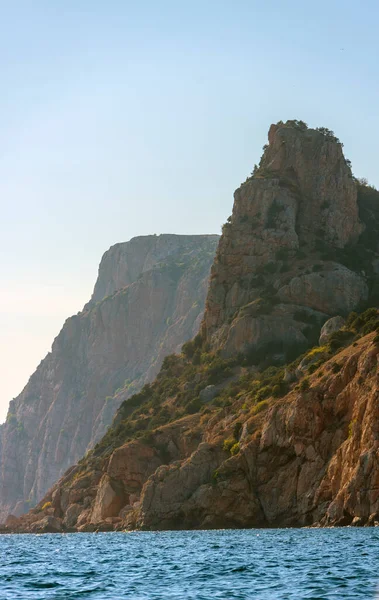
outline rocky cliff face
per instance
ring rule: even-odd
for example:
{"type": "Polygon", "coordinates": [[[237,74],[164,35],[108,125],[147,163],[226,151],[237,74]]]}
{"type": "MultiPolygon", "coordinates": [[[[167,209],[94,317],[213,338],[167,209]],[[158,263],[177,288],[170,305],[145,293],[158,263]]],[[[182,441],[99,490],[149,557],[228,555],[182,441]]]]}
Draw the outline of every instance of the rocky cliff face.
{"type": "MultiPolygon", "coordinates": [[[[270,381],[279,381],[278,372],[266,372],[257,388],[257,371],[236,366],[218,388],[219,402],[208,403],[196,414],[185,416],[116,447],[110,454],[97,451],[67,473],[49,493],[38,507],[19,520],[8,519],[8,529],[15,531],[109,530],[116,529],[159,529],[333,525],[379,525],[379,415],[378,411],[379,335],[371,332],[335,353],[330,346],[315,353],[321,356],[314,369],[309,368],[307,377],[298,376],[281,399],[272,387],[266,401],[259,400],[270,381]]],[[[188,377],[188,367],[182,365],[177,372],[182,390],[188,377]]],[[[379,329],[379,315],[378,311],[369,326],[379,329]]],[[[315,354],[314,349],[306,358],[310,366],[315,354]]],[[[344,329],[351,339],[355,331],[344,329]]],[[[109,440],[118,436],[115,430],[109,440]]],[[[149,410],[145,403],[142,414],[149,410]]]]}
{"type": "Polygon", "coordinates": [[[379,454],[378,439],[379,311],[366,305],[378,306],[379,296],[378,264],[379,192],[354,179],[339,142],[329,130],[309,130],[302,122],[272,125],[260,165],[235,194],[233,213],[223,230],[212,271],[201,334],[183,346],[182,354],[167,356],[156,379],[120,406],[113,425],[91,453],[65,474],[38,506],[21,520],[9,519],[9,529],[34,531],[232,527],[379,523],[379,454]]]}
{"type": "Polygon", "coordinates": [[[308,343],[307,326],[312,319],[318,326],[327,316],[349,312],[368,298],[368,285],[360,270],[354,271],[341,259],[344,250],[356,245],[365,226],[360,222],[357,199],[357,186],[342,152],[342,146],[331,133],[303,128],[296,123],[271,125],[269,133],[269,143],[265,148],[260,164],[253,175],[236,191],[232,216],[225,225],[212,270],[204,327],[204,334],[213,346],[221,347],[224,354],[229,356],[238,351],[259,350],[268,344],[281,345],[284,350],[292,346],[305,348],[308,343]]]}
{"type": "Polygon", "coordinates": [[[259,415],[247,416],[242,407],[235,406],[234,415],[219,415],[216,425],[209,420],[204,432],[203,442],[191,456],[181,463],[161,467],[145,481],[140,501],[131,517],[136,526],[148,528],[187,527],[293,526],[319,524],[372,524],[379,519],[379,475],[378,348],[372,335],[351,347],[323,365],[321,380],[319,370],[309,378],[309,388],[302,391],[295,390],[259,415]],[[244,422],[239,438],[239,451],[235,456],[227,457],[229,453],[222,450],[222,441],[227,435],[232,436],[238,422],[244,422]]]}
{"type": "Polygon", "coordinates": [[[121,402],[155,377],[166,354],[180,350],[181,345],[197,333],[203,314],[209,272],[219,236],[188,236],[162,235],[136,238],[124,244],[118,244],[106,252],[101,262],[93,296],[82,312],[68,319],[53,344],[51,351],[41,363],[18,398],[10,402],[6,423],[0,427],[0,517],[4,518],[9,512],[22,513],[28,502],[36,503],[69,466],[74,463],[104,434],[121,402]]]}

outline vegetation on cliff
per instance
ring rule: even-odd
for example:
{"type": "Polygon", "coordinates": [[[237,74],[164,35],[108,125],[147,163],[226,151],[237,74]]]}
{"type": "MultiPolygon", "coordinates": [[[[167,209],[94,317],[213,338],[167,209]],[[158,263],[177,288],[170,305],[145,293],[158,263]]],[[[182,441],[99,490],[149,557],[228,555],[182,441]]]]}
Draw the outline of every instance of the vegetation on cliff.
{"type": "MultiPolygon", "coordinates": [[[[27,517],[36,524],[43,514],[59,519],[61,528],[87,530],[102,528],[229,527],[328,524],[374,524],[379,518],[377,433],[379,421],[377,412],[379,337],[378,291],[379,259],[377,236],[379,229],[379,192],[362,180],[354,179],[349,162],[344,158],[340,141],[327,128],[310,129],[300,120],[272,125],[260,165],[236,192],[232,216],[225,225],[212,269],[204,320],[199,334],[183,346],[180,354],[167,355],[155,380],[121,404],[111,428],[95,447],[43,499],[53,504],[43,511],[41,504],[27,517]]],[[[167,265],[176,272],[181,266],[167,265]]]]}

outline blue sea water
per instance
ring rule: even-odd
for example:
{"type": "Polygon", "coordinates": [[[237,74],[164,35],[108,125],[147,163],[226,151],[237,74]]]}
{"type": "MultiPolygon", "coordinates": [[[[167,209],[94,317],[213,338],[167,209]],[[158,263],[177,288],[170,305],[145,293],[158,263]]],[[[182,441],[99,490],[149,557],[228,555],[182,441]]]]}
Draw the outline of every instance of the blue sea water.
{"type": "Polygon", "coordinates": [[[379,578],[379,529],[324,529],[232,530],[185,532],[150,532],[44,535],[0,535],[0,600],[59,600],[70,599],[116,600],[126,598],[136,600],[189,599],[193,600],[234,599],[278,600],[369,599],[374,598],[379,578]]]}

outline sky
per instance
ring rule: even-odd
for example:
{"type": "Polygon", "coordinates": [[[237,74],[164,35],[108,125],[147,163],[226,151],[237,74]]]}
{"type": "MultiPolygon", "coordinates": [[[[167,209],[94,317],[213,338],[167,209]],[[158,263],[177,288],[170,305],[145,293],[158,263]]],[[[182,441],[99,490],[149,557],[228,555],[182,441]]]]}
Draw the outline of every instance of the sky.
{"type": "Polygon", "coordinates": [[[270,123],[293,118],[332,129],[344,144],[345,156],[353,162],[353,172],[379,187],[379,39],[377,32],[379,5],[375,0],[334,0],[311,2],[292,0],[194,0],[189,1],[69,0],[0,0],[0,423],[5,419],[8,402],[22,390],[30,375],[51,346],[65,319],[80,310],[90,297],[102,254],[112,245],[137,235],[167,233],[197,234],[218,233],[232,209],[234,191],[258,162],[270,123]]]}

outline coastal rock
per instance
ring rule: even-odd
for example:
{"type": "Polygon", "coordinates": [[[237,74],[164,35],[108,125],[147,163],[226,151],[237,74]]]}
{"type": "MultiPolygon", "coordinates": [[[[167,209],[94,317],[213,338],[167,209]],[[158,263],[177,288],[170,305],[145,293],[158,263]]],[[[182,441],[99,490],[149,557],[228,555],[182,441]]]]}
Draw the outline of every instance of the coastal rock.
{"type": "MultiPolygon", "coordinates": [[[[136,441],[124,445],[115,451],[112,455],[110,459],[107,471],[110,477],[122,482],[125,490],[130,494],[139,493],[148,476],[156,470],[162,463],[155,449],[136,441]]],[[[106,515],[109,516],[118,516],[116,515],[106,515]]]]}
{"type": "Polygon", "coordinates": [[[145,528],[155,528],[162,529],[176,527],[184,528],[182,521],[183,515],[182,508],[185,501],[203,484],[209,482],[214,471],[221,461],[223,454],[221,450],[207,443],[201,443],[198,448],[182,465],[174,464],[167,466],[161,466],[148,480],[143,489],[139,512],[139,525],[145,528]]]}
{"type": "Polygon", "coordinates": [[[294,394],[275,404],[258,418],[260,434],[245,441],[238,455],[227,460],[220,455],[219,444],[207,445],[199,454],[207,461],[198,460],[197,453],[181,465],[174,465],[158,471],[149,478],[143,489],[137,523],[141,528],[180,527],[300,526],[315,524],[350,524],[356,516],[364,523],[379,512],[379,462],[378,429],[379,425],[377,372],[379,348],[372,348],[372,334],[357,348],[351,346],[336,357],[345,367],[337,374],[330,374],[321,386],[315,373],[310,391],[294,394]],[[367,365],[371,364],[370,379],[362,386],[362,374],[366,373],[367,365]],[[216,475],[211,476],[211,469],[217,469],[216,475]]]}
{"type": "Polygon", "coordinates": [[[118,482],[113,481],[106,473],[100,482],[95,500],[94,506],[91,517],[91,522],[94,523],[102,522],[109,517],[116,517],[119,513],[121,509],[126,503],[128,499],[122,485],[118,482]]]}

